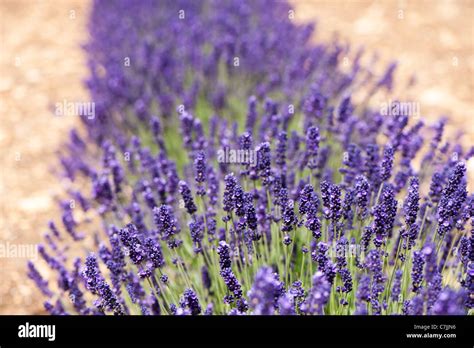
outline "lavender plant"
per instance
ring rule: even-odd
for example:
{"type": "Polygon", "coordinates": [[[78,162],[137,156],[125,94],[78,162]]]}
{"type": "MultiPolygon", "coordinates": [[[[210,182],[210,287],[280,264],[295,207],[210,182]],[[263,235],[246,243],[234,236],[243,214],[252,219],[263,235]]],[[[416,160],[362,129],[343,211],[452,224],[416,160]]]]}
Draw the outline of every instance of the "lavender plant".
{"type": "Polygon", "coordinates": [[[42,262],[28,264],[28,275],[47,298],[44,308],[53,314],[113,314],[230,315],[413,314],[472,314],[474,294],[473,195],[466,191],[466,162],[474,153],[449,142],[442,143],[444,122],[432,128],[411,121],[409,115],[383,116],[368,103],[375,93],[390,95],[396,63],[377,75],[361,63],[362,51],[352,52],[349,47],[336,41],[325,44],[308,42],[314,26],[300,26],[292,22],[290,7],[281,1],[113,1],[94,1],[89,25],[91,37],[86,47],[90,76],[86,84],[96,105],[96,118],[84,120],[83,128],[71,131],[70,141],[61,153],[61,165],[70,183],[69,200],[80,203],[73,208],[63,199],[61,225],[52,220],[40,251],[42,262]],[[47,264],[53,276],[48,280],[39,271],[47,264]],[[344,56],[352,62],[350,70],[340,68],[344,56]],[[418,170],[415,158],[420,154],[424,158],[418,170]]]}

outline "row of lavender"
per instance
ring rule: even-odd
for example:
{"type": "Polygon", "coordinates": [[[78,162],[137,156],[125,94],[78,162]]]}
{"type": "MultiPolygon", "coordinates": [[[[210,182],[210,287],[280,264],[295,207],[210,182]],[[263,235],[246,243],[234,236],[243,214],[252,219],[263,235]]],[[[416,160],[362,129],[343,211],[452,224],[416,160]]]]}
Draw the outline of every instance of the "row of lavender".
{"type": "Polygon", "coordinates": [[[316,45],[308,42],[314,28],[294,25],[292,9],[280,1],[95,1],[90,22],[91,39],[87,47],[91,77],[87,83],[98,113],[94,119],[84,119],[84,129],[71,131],[71,140],[60,159],[71,184],[70,198],[62,200],[62,228],[53,220],[40,248],[41,264],[29,263],[29,275],[48,298],[44,307],[53,314],[464,314],[474,306],[474,278],[473,196],[466,191],[466,162],[474,153],[443,139],[444,120],[430,128],[404,114],[387,117],[366,106],[374,93],[390,93],[395,64],[380,74],[374,72],[375,60],[362,65],[363,51],[352,53],[347,46],[337,42],[316,45]],[[39,274],[45,261],[50,266],[50,282],[39,274]],[[341,60],[350,60],[350,68],[341,69],[341,60]],[[420,170],[416,170],[415,157],[421,161],[420,170]]]}

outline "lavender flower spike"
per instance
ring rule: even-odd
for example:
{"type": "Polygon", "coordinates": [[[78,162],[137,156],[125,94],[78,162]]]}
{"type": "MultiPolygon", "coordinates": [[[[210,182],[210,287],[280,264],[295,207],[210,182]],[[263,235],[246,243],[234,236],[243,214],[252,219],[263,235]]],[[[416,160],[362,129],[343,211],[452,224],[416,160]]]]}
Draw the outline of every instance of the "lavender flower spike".
{"type": "Polygon", "coordinates": [[[306,299],[301,306],[301,311],[307,314],[323,314],[323,310],[329,299],[330,293],[330,284],[326,279],[322,272],[318,271],[313,277],[312,287],[306,299]]]}
{"type": "Polygon", "coordinates": [[[279,298],[281,289],[280,288],[281,284],[277,279],[273,271],[270,267],[262,267],[257,273],[252,287],[248,294],[250,308],[252,309],[254,315],[267,315],[274,314],[275,310],[275,301],[279,298]]]}

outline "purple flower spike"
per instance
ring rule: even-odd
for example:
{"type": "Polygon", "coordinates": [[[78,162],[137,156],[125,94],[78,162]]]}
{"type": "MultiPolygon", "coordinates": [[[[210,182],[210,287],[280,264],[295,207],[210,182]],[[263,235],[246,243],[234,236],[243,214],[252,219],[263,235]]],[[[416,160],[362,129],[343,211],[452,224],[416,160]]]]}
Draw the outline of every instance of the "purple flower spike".
{"type": "Polygon", "coordinates": [[[447,289],[440,293],[438,300],[435,303],[431,312],[435,315],[465,315],[466,311],[464,301],[466,295],[464,290],[460,290],[458,291],[450,289],[447,289]]]}
{"type": "Polygon", "coordinates": [[[414,224],[416,220],[419,208],[419,181],[417,177],[411,177],[407,197],[404,203],[405,221],[408,227],[414,224]]]}
{"type": "Polygon", "coordinates": [[[257,104],[257,100],[255,96],[251,96],[248,101],[248,111],[246,123],[246,130],[251,134],[252,134],[257,118],[257,109],[256,111],[257,104]]]}
{"type": "Polygon", "coordinates": [[[281,131],[278,135],[278,139],[277,146],[275,153],[275,162],[278,167],[282,170],[284,170],[286,165],[286,158],[287,138],[287,134],[285,131],[281,131]]]}
{"type": "Polygon", "coordinates": [[[382,182],[389,180],[391,173],[393,165],[394,154],[394,150],[392,146],[389,144],[385,146],[383,157],[380,170],[380,178],[382,182]]]}
{"type": "Polygon", "coordinates": [[[372,189],[378,188],[380,184],[380,169],[378,165],[379,159],[379,149],[377,144],[369,144],[366,148],[366,155],[364,167],[364,173],[368,179],[371,185],[372,189]]]}
{"type": "Polygon", "coordinates": [[[320,136],[318,128],[313,126],[308,128],[306,134],[306,163],[310,169],[315,169],[317,166],[317,157],[319,149],[320,136]]]}
{"type": "Polygon", "coordinates": [[[392,185],[388,184],[385,184],[380,197],[379,203],[374,209],[374,221],[373,225],[376,237],[374,241],[377,247],[386,242],[384,241],[391,232],[393,228],[395,220],[397,209],[397,202],[395,199],[395,193],[392,185]]]}
{"type": "Polygon", "coordinates": [[[467,196],[465,179],[466,167],[465,163],[462,162],[458,162],[455,167],[448,181],[443,190],[441,199],[438,206],[438,226],[437,233],[441,236],[443,236],[453,228],[455,218],[458,214],[467,196]]]}
{"type": "Polygon", "coordinates": [[[94,180],[93,185],[93,195],[94,199],[101,203],[104,207],[108,207],[113,199],[113,192],[109,181],[106,175],[102,175],[94,180]]]}
{"type": "Polygon", "coordinates": [[[340,173],[344,175],[344,184],[349,187],[353,182],[354,178],[358,171],[361,161],[361,152],[359,148],[358,148],[356,144],[351,143],[347,146],[347,150],[344,154],[343,161],[344,167],[339,169],[340,173]]]}
{"type": "Polygon", "coordinates": [[[415,251],[413,254],[413,263],[411,276],[412,280],[412,291],[417,294],[420,290],[422,286],[423,278],[423,270],[425,263],[425,261],[423,253],[419,251],[415,251]]]}
{"type": "Polygon", "coordinates": [[[267,142],[260,144],[256,150],[257,154],[257,167],[259,175],[263,182],[262,182],[264,186],[269,186],[271,181],[271,155],[270,144],[267,142]]]}
{"type": "Polygon", "coordinates": [[[301,312],[308,314],[313,314],[318,315],[323,314],[323,310],[325,306],[329,299],[331,285],[326,279],[322,272],[318,271],[313,277],[312,288],[311,288],[305,301],[301,305],[301,312]]]}
{"type": "Polygon", "coordinates": [[[256,231],[258,226],[258,223],[256,214],[256,210],[253,204],[253,199],[251,194],[247,193],[246,193],[244,197],[244,203],[245,217],[247,225],[252,231],[256,231]]]}
{"type": "Polygon", "coordinates": [[[48,226],[50,230],[56,238],[61,239],[59,231],[56,226],[54,222],[53,221],[49,221],[48,226]]]}
{"type": "Polygon", "coordinates": [[[197,253],[201,251],[201,243],[204,236],[204,228],[203,221],[200,219],[196,219],[198,220],[194,220],[189,223],[189,228],[191,236],[191,238],[195,246],[195,252],[197,253]]]}
{"type": "Polygon", "coordinates": [[[295,311],[295,306],[293,302],[293,298],[292,296],[288,294],[284,294],[279,298],[278,302],[279,314],[282,315],[292,315],[296,314],[295,311]]]}
{"type": "Polygon", "coordinates": [[[105,281],[100,273],[98,266],[96,257],[91,253],[86,259],[85,268],[83,274],[84,279],[86,283],[87,288],[94,294],[99,295],[99,299],[96,304],[100,311],[110,310],[114,312],[115,315],[120,315],[124,314],[123,309],[119,301],[119,300],[109,286],[105,281]]]}
{"type": "Polygon", "coordinates": [[[200,305],[199,300],[196,294],[193,290],[188,288],[184,291],[183,296],[181,301],[183,306],[183,307],[187,307],[190,311],[192,315],[196,315],[200,314],[202,310],[200,305]]]}
{"type": "Polygon", "coordinates": [[[295,226],[296,222],[296,216],[294,212],[294,202],[291,200],[289,200],[284,208],[282,216],[283,222],[282,231],[287,232],[292,231],[295,226]]]}
{"type": "Polygon", "coordinates": [[[374,281],[378,283],[382,283],[385,279],[385,277],[382,271],[382,262],[380,254],[380,251],[374,249],[370,251],[366,257],[365,264],[366,268],[372,273],[374,281]]]}
{"type": "Polygon", "coordinates": [[[219,253],[220,258],[219,262],[220,264],[221,270],[226,269],[231,267],[230,248],[228,244],[224,241],[220,241],[217,250],[218,255],[219,253]]]}
{"type": "Polygon", "coordinates": [[[206,163],[206,159],[204,151],[198,151],[195,157],[194,162],[195,175],[195,179],[198,185],[198,187],[197,194],[201,196],[205,195],[205,190],[203,186],[204,182],[206,181],[207,175],[206,163]]]}
{"type": "Polygon", "coordinates": [[[147,238],[145,241],[144,246],[147,258],[149,260],[151,269],[162,268],[165,264],[163,253],[161,247],[157,241],[156,241],[152,238],[147,238]]]}
{"type": "Polygon", "coordinates": [[[367,315],[368,313],[367,309],[367,305],[370,301],[371,297],[370,290],[371,281],[371,277],[367,275],[363,275],[360,279],[356,297],[357,297],[357,305],[356,314],[361,315],[367,315]]]}
{"type": "Polygon", "coordinates": [[[240,283],[237,278],[233,272],[231,268],[224,268],[226,269],[222,269],[220,273],[228,290],[231,294],[232,295],[228,295],[227,300],[230,303],[234,301],[236,299],[240,299],[242,296],[242,291],[240,283]]]}
{"type": "Polygon", "coordinates": [[[175,235],[179,233],[180,231],[175,217],[170,206],[166,205],[159,206],[161,207],[153,209],[154,217],[154,222],[158,229],[158,233],[162,236],[162,239],[166,241],[168,245],[171,249],[178,247],[181,243],[181,241],[176,239],[175,235]]]}
{"type": "Polygon", "coordinates": [[[317,215],[319,204],[319,200],[316,193],[311,185],[306,185],[302,190],[299,197],[299,213],[302,215],[306,215],[305,227],[311,231],[314,238],[318,240],[321,236],[321,224],[319,219],[317,215]]]}
{"type": "Polygon", "coordinates": [[[465,303],[467,308],[471,308],[470,309],[474,308],[474,262],[473,263],[472,260],[468,266],[466,280],[464,285],[467,290],[466,299],[465,303]]]}
{"type": "Polygon", "coordinates": [[[69,234],[74,240],[75,241],[79,241],[83,239],[84,235],[77,233],[76,229],[77,223],[74,218],[72,209],[67,203],[63,208],[62,221],[64,226],[66,230],[69,234]]]}
{"type": "Polygon", "coordinates": [[[337,185],[333,184],[332,186],[331,184],[330,195],[330,217],[333,224],[337,223],[341,217],[342,212],[341,209],[341,188],[337,185]]]}
{"type": "Polygon", "coordinates": [[[317,210],[319,205],[319,201],[317,196],[314,190],[313,186],[309,185],[305,185],[299,196],[299,213],[302,215],[306,214],[312,209],[313,209],[317,210]]]}
{"type": "Polygon", "coordinates": [[[321,238],[321,223],[317,215],[317,211],[316,209],[312,209],[308,211],[307,218],[305,223],[305,227],[309,229],[311,231],[314,238],[317,239],[321,238]]]}
{"type": "Polygon", "coordinates": [[[395,272],[395,276],[391,294],[391,298],[394,302],[398,302],[399,301],[399,297],[401,293],[401,282],[403,273],[402,270],[396,270],[395,272]]]}
{"type": "Polygon", "coordinates": [[[344,98],[339,106],[338,111],[338,122],[343,123],[345,123],[350,116],[351,116],[354,109],[354,108],[351,103],[351,96],[348,96],[344,98]]]}
{"type": "Polygon", "coordinates": [[[320,186],[321,197],[324,209],[324,214],[325,218],[329,219],[330,215],[330,209],[331,189],[331,183],[326,180],[322,180],[324,181],[321,181],[320,186]]]}
{"type": "Polygon", "coordinates": [[[365,176],[359,175],[361,176],[356,177],[355,182],[355,188],[356,202],[358,211],[358,215],[361,219],[365,219],[368,214],[368,207],[370,196],[370,186],[368,181],[365,176]]]}
{"type": "Polygon", "coordinates": [[[145,250],[140,239],[138,235],[138,231],[134,224],[128,224],[125,228],[121,229],[119,233],[122,244],[127,248],[129,256],[133,263],[137,265],[144,261],[146,256],[145,255],[145,250]]]}
{"type": "Polygon", "coordinates": [[[275,313],[275,301],[277,301],[281,294],[281,283],[275,276],[275,274],[270,267],[262,267],[257,273],[251,289],[248,294],[249,301],[249,305],[253,312],[253,314],[260,315],[270,315],[275,313]]]}
{"type": "Polygon", "coordinates": [[[237,181],[233,173],[226,175],[224,180],[225,182],[225,188],[223,196],[223,210],[228,213],[232,212],[234,208],[235,204],[234,199],[234,192],[235,188],[237,185],[237,181]]]}
{"type": "Polygon", "coordinates": [[[197,211],[197,208],[194,202],[191,191],[185,181],[180,181],[179,184],[179,191],[182,197],[184,204],[184,206],[189,214],[192,215],[197,211]]]}
{"type": "Polygon", "coordinates": [[[440,173],[437,172],[433,174],[431,181],[430,188],[429,197],[433,203],[438,203],[441,197],[444,181],[443,183],[444,176],[440,173]]]}
{"type": "Polygon", "coordinates": [[[352,276],[350,272],[347,268],[345,268],[338,272],[340,275],[344,286],[340,287],[340,291],[347,293],[351,292],[353,287],[352,276]]]}
{"type": "Polygon", "coordinates": [[[28,261],[28,277],[34,281],[37,286],[45,296],[50,297],[54,294],[51,291],[48,287],[48,282],[45,280],[43,278],[39,272],[31,261],[28,261]]]}

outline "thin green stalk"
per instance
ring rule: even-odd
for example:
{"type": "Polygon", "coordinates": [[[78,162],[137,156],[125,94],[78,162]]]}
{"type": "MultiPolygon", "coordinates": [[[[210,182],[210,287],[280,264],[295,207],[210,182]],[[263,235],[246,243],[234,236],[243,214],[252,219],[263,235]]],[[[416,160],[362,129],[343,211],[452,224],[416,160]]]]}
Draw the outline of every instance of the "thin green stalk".
{"type": "Polygon", "coordinates": [[[398,242],[398,244],[395,259],[393,269],[391,273],[391,274],[387,289],[386,288],[386,293],[385,300],[388,301],[389,294],[391,290],[391,285],[393,281],[394,276],[398,260],[398,257],[402,243],[402,238],[400,238],[398,242]]]}
{"type": "Polygon", "coordinates": [[[164,304],[161,303],[160,298],[150,279],[148,277],[146,278],[149,284],[150,288],[151,288],[158,303],[161,310],[162,311],[167,313],[168,315],[172,313],[170,311],[167,307],[165,301],[163,296],[163,298],[164,304]]]}
{"type": "MultiPolygon", "coordinates": [[[[453,246],[458,243],[460,239],[464,236],[465,231],[462,231],[461,233],[456,236],[459,238],[454,237],[450,245],[447,255],[447,260],[449,260],[449,257],[452,251],[453,246]],[[455,241],[456,238],[456,243],[455,241]]],[[[444,262],[441,272],[441,274],[442,274],[448,262],[444,262]]]]}
{"type": "Polygon", "coordinates": [[[177,263],[177,267],[188,288],[192,288],[190,279],[188,278],[186,270],[182,267],[181,263],[181,259],[176,249],[174,249],[175,255],[175,256],[177,260],[176,265],[177,263]]]}

